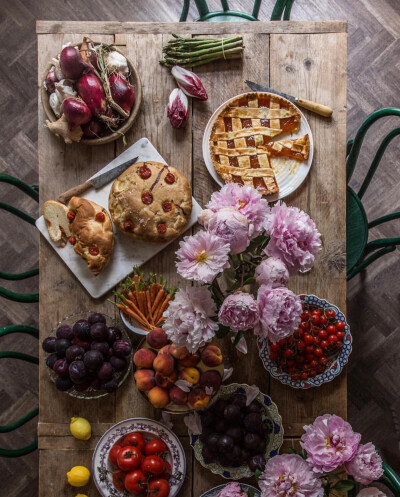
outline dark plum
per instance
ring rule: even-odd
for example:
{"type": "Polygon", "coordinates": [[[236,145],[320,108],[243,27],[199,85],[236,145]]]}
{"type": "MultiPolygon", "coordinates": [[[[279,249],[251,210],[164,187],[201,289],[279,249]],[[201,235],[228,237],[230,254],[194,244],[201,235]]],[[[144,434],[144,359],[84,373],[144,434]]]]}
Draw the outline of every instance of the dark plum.
{"type": "Polygon", "coordinates": [[[233,438],[234,442],[237,444],[241,443],[241,440],[242,442],[244,435],[244,429],[238,426],[232,426],[227,429],[225,433],[233,438]]]}
{"type": "Polygon", "coordinates": [[[86,368],[90,371],[95,371],[99,369],[102,365],[104,361],[103,355],[99,351],[95,350],[90,350],[85,353],[83,361],[86,368]]]}
{"type": "Polygon", "coordinates": [[[109,348],[107,353],[107,357],[111,358],[112,357],[115,355],[113,348],[109,348]]]}
{"type": "Polygon", "coordinates": [[[54,353],[55,351],[55,349],[56,337],[47,337],[42,343],[42,347],[44,351],[50,353],[54,353]]]}
{"type": "Polygon", "coordinates": [[[71,340],[74,338],[74,334],[70,326],[66,325],[61,325],[61,326],[57,328],[56,333],[57,338],[65,338],[69,340],[71,340]]]}
{"type": "Polygon", "coordinates": [[[228,421],[233,424],[240,424],[242,416],[240,407],[238,405],[234,404],[228,404],[224,410],[224,419],[228,421]]]}
{"type": "Polygon", "coordinates": [[[259,403],[256,401],[252,401],[249,405],[246,410],[247,413],[255,412],[259,412],[261,411],[261,407],[259,403]]]}
{"type": "Polygon", "coordinates": [[[100,390],[102,388],[101,385],[101,381],[97,378],[95,378],[95,379],[91,381],[91,387],[95,389],[96,390],[100,390]]]}
{"type": "Polygon", "coordinates": [[[109,347],[108,342],[104,341],[103,342],[99,341],[93,341],[90,346],[91,350],[96,350],[100,352],[101,352],[104,357],[108,357],[108,355],[109,347]]]}
{"type": "Polygon", "coordinates": [[[121,357],[129,355],[132,349],[132,346],[129,340],[127,340],[122,339],[114,342],[113,347],[114,352],[117,357],[121,357]]]}
{"type": "Polygon", "coordinates": [[[218,400],[217,400],[213,406],[211,406],[209,410],[212,412],[216,413],[218,416],[222,416],[224,412],[225,407],[229,404],[228,403],[226,400],[220,399],[218,400]]]}
{"type": "Polygon", "coordinates": [[[78,338],[75,337],[72,342],[72,344],[77,345],[78,345],[86,350],[90,350],[91,346],[91,342],[89,341],[82,340],[78,338]]]}
{"type": "Polygon", "coordinates": [[[84,378],[86,379],[81,383],[76,383],[74,386],[75,390],[81,392],[86,391],[91,385],[92,380],[88,378],[84,378]]]}
{"type": "Polygon", "coordinates": [[[70,389],[73,385],[73,383],[69,377],[58,377],[55,382],[56,388],[61,391],[66,391],[70,389]]]}
{"type": "Polygon", "coordinates": [[[266,463],[266,461],[263,455],[262,454],[258,454],[253,456],[248,460],[248,465],[251,471],[254,472],[258,469],[259,471],[263,471],[265,467],[266,463]]]}
{"type": "Polygon", "coordinates": [[[91,326],[87,320],[83,319],[81,319],[76,322],[73,327],[73,332],[76,338],[78,338],[82,340],[87,340],[91,338],[90,333],[90,326],[91,326]]]}
{"type": "Polygon", "coordinates": [[[71,380],[75,383],[82,383],[87,380],[86,379],[87,375],[87,370],[83,362],[84,361],[79,360],[77,361],[73,361],[69,366],[69,373],[71,380]]]}
{"type": "Polygon", "coordinates": [[[46,365],[51,369],[53,369],[55,362],[59,359],[57,355],[57,354],[54,353],[47,357],[46,361],[46,365]]]}
{"type": "Polygon", "coordinates": [[[71,341],[63,338],[58,338],[60,339],[56,339],[55,346],[55,351],[59,357],[64,357],[67,349],[71,344],[71,341]]]}
{"type": "Polygon", "coordinates": [[[242,448],[241,452],[241,456],[242,464],[246,464],[249,459],[251,456],[250,452],[246,449],[242,448]]]}
{"type": "Polygon", "coordinates": [[[118,383],[116,379],[115,380],[114,378],[110,380],[101,384],[102,389],[110,393],[115,391],[118,387],[118,383]]]}
{"type": "Polygon", "coordinates": [[[100,380],[104,381],[108,380],[112,378],[114,372],[114,368],[112,366],[109,362],[104,362],[98,370],[97,372],[97,376],[100,380]]]}
{"type": "Polygon", "coordinates": [[[120,340],[122,337],[122,333],[120,329],[116,327],[109,327],[108,330],[108,339],[107,337],[108,343],[112,345],[116,340],[120,340]]]}
{"type": "Polygon", "coordinates": [[[227,435],[222,435],[219,437],[218,444],[218,450],[221,454],[225,454],[227,452],[231,452],[234,446],[234,443],[233,438],[227,435]]]}
{"type": "Polygon", "coordinates": [[[110,363],[113,367],[116,372],[121,371],[123,371],[127,366],[127,362],[125,358],[121,357],[112,356],[109,360],[110,363]]]}
{"type": "Polygon", "coordinates": [[[92,325],[96,323],[106,323],[106,319],[105,316],[100,313],[93,312],[95,313],[90,314],[88,318],[88,322],[92,325]]]}
{"type": "Polygon", "coordinates": [[[217,452],[218,450],[218,443],[220,436],[219,434],[215,433],[211,433],[206,437],[205,444],[212,452],[217,452]]]}
{"type": "Polygon", "coordinates": [[[232,467],[233,463],[233,456],[232,452],[226,452],[228,453],[220,454],[218,458],[218,459],[220,463],[223,467],[232,467]]]}
{"type": "Polygon", "coordinates": [[[202,426],[208,427],[212,427],[215,423],[216,420],[214,415],[209,411],[205,411],[202,415],[201,420],[202,426]]]}
{"type": "Polygon", "coordinates": [[[214,454],[210,449],[209,447],[205,446],[203,446],[202,449],[202,456],[204,460],[205,463],[208,464],[213,463],[215,459],[215,455],[214,454]]]}
{"type": "Polygon", "coordinates": [[[242,456],[241,452],[242,452],[240,447],[236,445],[233,447],[232,454],[233,460],[232,465],[233,467],[237,467],[241,466],[242,462],[241,456],[242,456]]]}
{"type": "Polygon", "coordinates": [[[250,412],[252,413],[247,414],[244,419],[244,426],[247,432],[257,433],[261,431],[263,431],[264,428],[262,418],[260,413],[254,412],[250,412]]]}
{"type": "Polygon", "coordinates": [[[244,447],[247,449],[253,454],[260,451],[259,450],[260,444],[262,443],[262,439],[256,434],[252,433],[246,433],[244,437],[244,447]]]}
{"type": "Polygon", "coordinates": [[[66,377],[68,376],[69,369],[69,365],[68,361],[64,358],[60,358],[54,363],[53,368],[53,369],[59,376],[66,377]]]}
{"type": "Polygon", "coordinates": [[[223,419],[219,419],[216,423],[214,429],[217,433],[224,433],[226,426],[225,428],[225,423],[223,419]]]}
{"type": "Polygon", "coordinates": [[[97,322],[92,325],[91,324],[90,333],[92,339],[101,342],[107,340],[108,336],[108,331],[107,327],[105,323],[97,322]]]}
{"type": "Polygon", "coordinates": [[[231,403],[237,405],[242,411],[246,410],[246,396],[242,394],[235,394],[231,403]]]}
{"type": "Polygon", "coordinates": [[[65,356],[68,361],[71,362],[78,360],[82,360],[85,353],[85,349],[77,345],[70,345],[72,346],[68,347],[65,353],[65,356]]]}

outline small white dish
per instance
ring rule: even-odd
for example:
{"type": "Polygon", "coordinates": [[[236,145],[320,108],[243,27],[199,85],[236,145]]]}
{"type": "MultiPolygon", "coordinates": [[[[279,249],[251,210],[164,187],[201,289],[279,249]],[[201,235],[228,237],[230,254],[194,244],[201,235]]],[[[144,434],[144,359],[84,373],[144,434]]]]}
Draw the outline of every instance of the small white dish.
{"type": "Polygon", "coordinates": [[[120,313],[120,318],[126,328],[131,332],[137,335],[144,336],[148,335],[148,331],[140,327],[132,317],[132,322],[126,318],[128,317],[126,317],[120,310],[119,315],[120,313]]]}

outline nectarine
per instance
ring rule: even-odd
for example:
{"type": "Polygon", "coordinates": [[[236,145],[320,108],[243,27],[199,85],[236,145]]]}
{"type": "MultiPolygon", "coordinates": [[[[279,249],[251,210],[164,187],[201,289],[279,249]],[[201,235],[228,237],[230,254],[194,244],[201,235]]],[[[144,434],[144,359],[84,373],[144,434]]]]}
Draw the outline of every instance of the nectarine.
{"type": "Polygon", "coordinates": [[[152,405],[156,408],[164,408],[169,402],[170,401],[168,391],[160,387],[156,386],[150,390],[148,394],[148,398],[152,405]]]}
{"type": "Polygon", "coordinates": [[[135,352],[133,359],[134,363],[137,367],[146,368],[151,368],[156,355],[152,350],[144,348],[142,348],[135,352]]]}
{"type": "Polygon", "coordinates": [[[155,385],[155,372],[151,369],[140,369],[135,372],[134,376],[138,390],[143,391],[148,391],[152,389],[155,385]]]}
{"type": "Polygon", "coordinates": [[[222,353],[219,347],[215,345],[208,345],[202,350],[201,354],[201,358],[204,364],[209,367],[213,367],[217,366],[222,363],[223,359],[222,353]]]}

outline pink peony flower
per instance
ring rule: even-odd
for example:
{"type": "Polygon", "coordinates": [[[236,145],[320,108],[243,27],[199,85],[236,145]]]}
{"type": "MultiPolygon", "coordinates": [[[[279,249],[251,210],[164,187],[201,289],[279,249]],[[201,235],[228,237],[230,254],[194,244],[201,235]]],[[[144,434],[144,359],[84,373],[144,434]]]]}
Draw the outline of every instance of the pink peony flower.
{"type": "Polygon", "coordinates": [[[275,456],[268,461],[264,470],[260,477],[258,483],[261,490],[261,497],[323,497],[324,491],[320,480],[315,474],[307,462],[300,456],[296,454],[286,454],[275,456]]]}
{"type": "Polygon", "coordinates": [[[231,208],[224,208],[214,213],[206,223],[206,229],[211,233],[221,238],[230,245],[230,252],[233,254],[237,254],[245,251],[250,242],[250,238],[253,231],[253,225],[249,224],[248,219],[239,212],[230,207],[231,208]]]}
{"type": "Polygon", "coordinates": [[[369,487],[363,489],[358,493],[356,497],[387,497],[387,495],[377,488],[375,487],[369,487]]]}
{"type": "Polygon", "coordinates": [[[247,494],[241,491],[240,483],[236,482],[230,482],[232,483],[228,483],[218,494],[217,497],[247,497],[247,494]]]}
{"type": "Polygon", "coordinates": [[[255,277],[256,281],[259,286],[265,285],[271,288],[274,288],[286,286],[289,280],[289,273],[287,268],[283,262],[279,258],[270,257],[270,258],[263,260],[257,267],[255,271],[255,277]]]}
{"type": "Polygon", "coordinates": [[[282,202],[275,205],[271,210],[265,223],[265,229],[271,237],[265,251],[268,256],[280,258],[285,264],[291,273],[298,271],[307,271],[311,269],[314,263],[315,257],[321,249],[320,235],[313,220],[307,214],[296,207],[288,207],[282,202]]]}
{"type": "Polygon", "coordinates": [[[380,456],[377,452],[374,445],[370,442],[366,444],[360,444],[354,457],[354,458],[344,464],[345,471],[350,475],[358,482],[364,485],[368,485],[374,481],[379,479],[383,474],[382,460],[380,456]]]}
{"type": "Polygon", "coordinates": [[[210,209],[205,209],[200,212],[200,213],[197,220],[199,224],[203,226],[207,229],[209,219],[214,215],[214,211],[213,211],[210,209]]]}
{"type": "Polygon", "coordinates": [[[206,207],[215,212],[226,207],[233,207],[246,217],[253,226],[252,239],[263,231],[265,221],[270,209],[267,202],[257,190],[249,186],[242,186],[236,183],[228,183],[222,187],[219,191],[213,193],[209,202],[206,207]]]}
{"type": "Polygon", "coordinates": [[[222,304],[218,315],[218,319],[221,324],[230,328],[235,331],[243,331],[254,328],[254,326],[258,323],[259,319],[258,306],[252,295],[244,292],[237,292],[226,297],[226,298],[222,304]]]}
{"type": "Polygon", "coordinates": [[[176,253],[178,260],[176,264],[178,273],[186,279],[198,281],[209,284],[224,269],[229,267],[228,256],[230,249],[230,245],[217,236],[205,231],[200,231],[192,236],[187,236],[180,243],[180,248],[176,253]]]}
{"type": "Polygon", "coordinates": [[[281,287],[273,289],[263,284],[259,289],[257,298],[260,322],[254,327],[254,333],[270,340],[275,343],[284,338],[290,336],[299,325],[301,320],[300,315],[302,311],[302,307],[300,299],[291,291],[285,287],[281,287]]]}
{"type": "Polygon", "coordinates": [[[175,294],[175,298],[170,303],[168,308],[163,315],[166,318],[163,327],[169,338],[178,347],[186,346],[189,352],[193,353],[203,346],[213,338],[218,327],[217,323],[211,319],[216,313],[216,306],[208,289],[204,287],[187,287],[185,290],[181,289],[175,294]]]}
{"type": "Polygon", "coordinates": [[[331,472],[339,466],[353,459],[358,448],[361,438],[361,434],[353,432],[351,425],[340,417],[335,415],[325,414],[325,415],[317,417],[312,425],[303,426],[306,433],[302,435],[300,444],[307,453],[307,460],[313,467],[315,472],[331,472]]]}

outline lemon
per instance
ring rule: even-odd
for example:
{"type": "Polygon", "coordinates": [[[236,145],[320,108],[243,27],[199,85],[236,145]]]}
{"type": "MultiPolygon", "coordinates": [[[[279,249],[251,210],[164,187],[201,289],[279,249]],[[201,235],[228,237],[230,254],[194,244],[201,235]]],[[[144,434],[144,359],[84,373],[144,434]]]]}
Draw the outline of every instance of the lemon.
{"type": "Polygon", "coordinates": [[[81,487],[87,485],[89,481],[90,476],[90,472],[86,467],[82,466],[74,466],[67,474],[68,483],[72,486],[77,487],[81,487]]]}
{"type": "Polygon", "coordinates": [[[83,494],[78,494],[74,497],[89,497],[87,495],[83,494]]]}
{"type": "Polygon", "coordinates": [[[91,435],[91,424],[85,418],[79,417],[72,417],[70,424],[70,431],[72,435],[76,438],[80,440],[86,440],[90,439],[91,435]]]}

